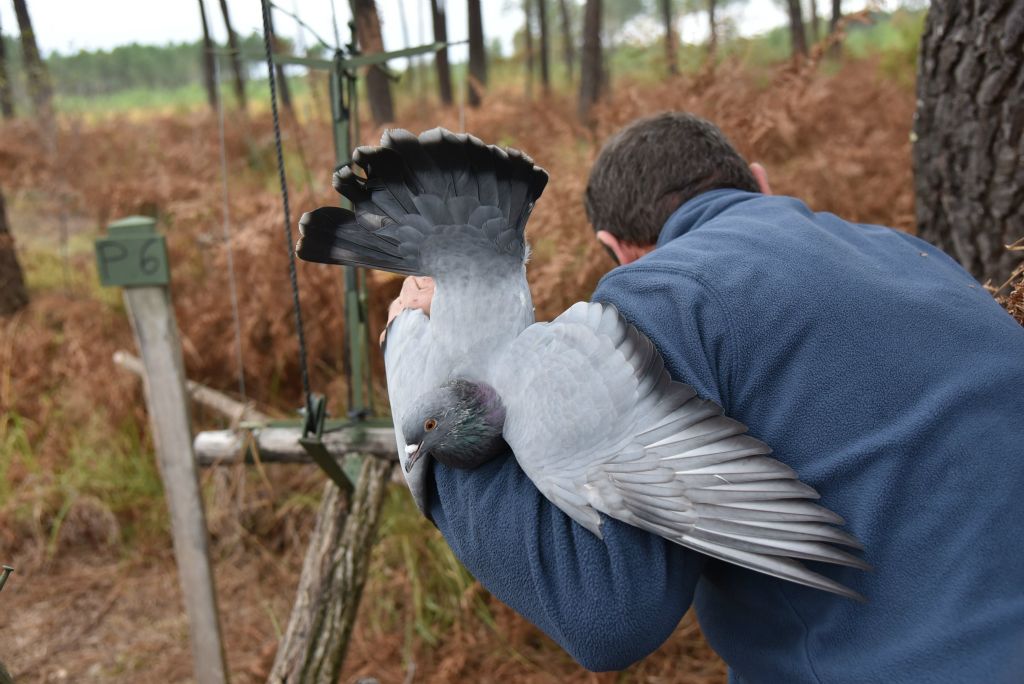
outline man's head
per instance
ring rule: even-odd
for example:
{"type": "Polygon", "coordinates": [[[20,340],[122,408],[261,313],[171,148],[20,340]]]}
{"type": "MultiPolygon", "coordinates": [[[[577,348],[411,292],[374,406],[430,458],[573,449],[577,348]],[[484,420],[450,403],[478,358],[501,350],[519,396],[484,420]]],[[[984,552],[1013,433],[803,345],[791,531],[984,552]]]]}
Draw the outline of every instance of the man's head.
{"type": "Polygon", "coordinates": [[[602,149],[592,169],[585,195],[585,203],[588,217],[599,239],[620,263],[629,263],[653,249],[665,221],[684,202],[706,191],[722,188],[767,192],[767,182],[760,167],[752,169],[736,151],[718,128],[709,122],[687,113],[666,112],[632,122],[611,138],[602,149]]]}

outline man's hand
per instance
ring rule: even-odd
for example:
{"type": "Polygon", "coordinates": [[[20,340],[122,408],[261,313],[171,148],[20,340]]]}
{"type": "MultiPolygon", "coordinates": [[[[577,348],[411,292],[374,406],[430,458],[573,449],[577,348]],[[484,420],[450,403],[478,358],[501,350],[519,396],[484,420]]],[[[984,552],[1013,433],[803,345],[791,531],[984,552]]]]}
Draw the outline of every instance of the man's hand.
{"type": "MultiPolygon", "coordinates": [[[[389,306],[387,323],[388,327],[393,319],[402,311],[406,309],[419,309],[429,316],[435,288],[433,279],[425,276],[410,276],[405,279],[400,294],[389,306]]],[[[387,325],[379,336],[380,344],[383,346],[387,330],[387,325]]]]}

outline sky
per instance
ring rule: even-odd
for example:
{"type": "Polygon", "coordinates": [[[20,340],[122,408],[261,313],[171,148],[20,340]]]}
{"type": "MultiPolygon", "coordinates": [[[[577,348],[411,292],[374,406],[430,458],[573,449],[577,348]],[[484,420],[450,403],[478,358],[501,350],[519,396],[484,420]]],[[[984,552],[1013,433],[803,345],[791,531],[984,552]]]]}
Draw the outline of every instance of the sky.
{"type": "MultiPolygon", "coordinates": [[[[156,44],[193,41],[201,36],[197,0],[27,0],[38,42],[44,54],[74,52],[80,49],[108,49],[129,43],[156,44]]],[[[428,0],[378,0],[386,49],[399,49],[406,46],[399,10],[404,6],[409,40],[412,44],[431,42],[432,36],[428,0]]],[[[511,51],[512,36],[522,25],[521,3],[513,0],[482,0],[484,31],[489,40],[500,38],[505,52],[511,51]]],[[[786,22],[786,15],[773,0],[748,0],[722,12],[734,18],[741,34],[750,36],[786,22]]],[[[333,43],[332,0],[275,0],[276,4],[297,14],[329,43],[333,43]]],[[[227,0],[236,32],[247,34],[262,27],[260,0],[227,0]]],[[[467,39],[466,0],[447,0],[449,41],[457,42],[467,39]]],[[[706,35],[706,19],[699,15],[681,19],[680,26],[683,41],[700,42],[706,35]]],[[[217,0],[205,0],[207,15],[215,41],[223,42],[226,35],[217,0]]],[[[9,35],[17,32],[12,0],[0,0],[0,23],[9,35]]],[[[282,36],[295,37],[297,33],[296,21],[284,15],[275,12],[275,27],[282,36]]],[[[334,0],[343,41],[347,40],[346,23],[349,17],[348,0],[334,0]]],[[[845,0],[844,12],[864,8],[866,1],[845,0]]],[[[453,47],[450,54],[454,61],[465,59],[465,45],[453,47]]],[[[831,2],[818,0],[819,13],[827,17],[831,2]]],[[[883,7],[896,3],[883,1],[870,4],[883,7]]],[[[315,40],[306,33],[303,39],[307,45],[315,40]]]]}

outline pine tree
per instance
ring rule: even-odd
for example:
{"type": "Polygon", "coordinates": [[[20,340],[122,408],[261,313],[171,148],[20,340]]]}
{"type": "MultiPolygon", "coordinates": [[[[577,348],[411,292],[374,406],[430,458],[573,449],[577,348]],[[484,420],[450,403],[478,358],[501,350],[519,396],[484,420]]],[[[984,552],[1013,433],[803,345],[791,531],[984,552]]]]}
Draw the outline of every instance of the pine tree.
{"type": "Polygon", "coordinates": [[[42,119],[44,124],[53,120],[52,98],[53,94],[52,82],[46,65],[42,59],[37,45],[31,21],[27,7],[26,0],[13,0],[16,15],[19,27],[23,58],[23,65],[26,71],[29,94],[36,112],[42,119]]]}
{"type": "Polygon", "coordinates": [[[238,38],[230,19],[227,0],[220,0],[221,11],[225,23],[231,55],[231,62],[234,75],[234,86],[236,99],[240,108],[245,110],[247,105],[245,85],[245,76],[240,51],[238,38]]]}
{"type": "Polygon", "coordinates": [[[602,0],[587,0],[584,13],[583,42],[580,89],[578,108],[578,115],[585,120],[589,117],[591,107],[597,102],[600,96],[603,79],[603,57],[601,43],[602,7],[602,0]]]}
{"type": "Polygon", "coordinates": [[[998,287],[1010,274],[1016,261],[1005,247],[1024,236],[1024,219],[1020,199],[1024,194],[1024,166],[1020,154],[1024,141],[1021,113],[1024,109],[1024,31],[1011,19],[1024,17],[1024,0],[993,0],[983,3],[963,3],[952,0],[932,0],[920,45],[913,152],[918,235],[948,252],[979,280],[992,279],[998,287]],[[957,36],[953,51],[950,36],[957,36]]]}
{"type": "MultiPolygon", "coordinates": [[[[355,19],[356,31],[361,51],[368,54],[384,52],[384,48],[379,17],[374,0],[351,0],[352,11],[355,19]]],[[[378,125],[388,122],[394,121],[394,116],[390,85],[387,74],[381,67],[375,65],[366,68],[366,90],[374,120],[378,125]]]]}
{"type": "Polygon", "coordinates": [[[16,312],[28,304],[28,295],[22,270],[17,257],[13,238],[8,225],[3,193],[0,189],[0,315],[9,315],[16,312]]]}
{"type": "MultiPolygon", "coordinates": [[[[435,52],[435,66],[437,73],[440,99],[444,105],[451,105],[453,101],[451,77],[447,46],[435,52]]],[[[433,32],[435,42],[447,43],[447,34],[445,0],[430,0],[432,13],[433,32]]]]}

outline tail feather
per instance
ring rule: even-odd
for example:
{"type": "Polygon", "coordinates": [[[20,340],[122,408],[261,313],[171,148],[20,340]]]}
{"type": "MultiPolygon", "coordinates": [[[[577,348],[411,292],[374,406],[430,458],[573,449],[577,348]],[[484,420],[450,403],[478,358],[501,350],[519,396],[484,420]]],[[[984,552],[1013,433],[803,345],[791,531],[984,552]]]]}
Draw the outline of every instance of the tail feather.
{"type": "Polygon", "coordinates": [[[443,234],[450,240],[483,240],[492,245],[496,253],[526,259],[525,226],[534,203],[546,186],[547,176],[528,156],[516,150],[487,145],[472,136],[437,128],[416,136],[399,128],[385,133],[380,146],[356,148],[351,164],[339,168],[333,177],[336,190],[353,202],[353,212],[329,206],[304,215],[300,221],[302,236],[295,250],[300,258],[311,261],[372,267],[403,274],[431,275],[430,258],[424,252],[431,239],[443,234]]]}
{"type": "Polygon", "coordinates": [[[369,230],[360,225],[351,211],[335,207],[324,207],[302,215],[299,224],[301,236],[296,246],[296,256],[307,261],[328,264],[343,264],[385,270],[406,275],[424,275],[418,257],[418,250],[412,250],[408,247],[416,241],[411,229],[405,233],[405,248],[402,241],[382,231],[369,230]]]}

